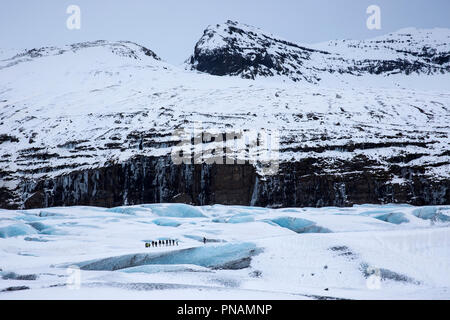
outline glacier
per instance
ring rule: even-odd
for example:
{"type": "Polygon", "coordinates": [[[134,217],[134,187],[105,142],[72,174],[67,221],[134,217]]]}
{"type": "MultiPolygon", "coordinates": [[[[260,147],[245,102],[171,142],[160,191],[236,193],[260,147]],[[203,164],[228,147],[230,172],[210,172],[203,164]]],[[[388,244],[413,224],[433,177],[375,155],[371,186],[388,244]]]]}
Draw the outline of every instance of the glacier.
{"type": "Polygon", "coordinates": [[[450,299],[450,221],[446,218],[450,212],[450,206],[416,206],[397,204],[375,205],[356,205],[351,207],[293,208],[270,208],[220,205],[194,206],[174,204],[145,204],[112,208],[81,206],[20,210],[2,210],[0,217],[0,299],[104,299],[304,299],[450,299]],[[145,248],[145,242],[160,239],[176,239],[180,245],[145,248]],[[69,268],[79,270],[80,288],[72,288],[69,268]],[[379,277],[380,288],[373,288],[370,283],[373,276],[379,277]],[[159,219],[164,219],[164,223],[154,223],[159,219]]]}

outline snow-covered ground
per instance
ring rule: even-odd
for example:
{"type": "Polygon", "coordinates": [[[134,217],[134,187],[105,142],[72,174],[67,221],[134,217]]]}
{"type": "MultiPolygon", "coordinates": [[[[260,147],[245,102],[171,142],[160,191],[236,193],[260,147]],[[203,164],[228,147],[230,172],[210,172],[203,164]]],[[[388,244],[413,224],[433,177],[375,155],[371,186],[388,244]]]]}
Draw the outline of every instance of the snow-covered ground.
{"type": "Polygon", "coordinates": [[[219,205],[198,207],[181,204],[152,204],[108,209],[96,207],[66,207],[26,210],[0,210],[0,299],[235,299],[311,299],[324,298],[377,299],[450,299],[450,206],[428,207],[417,207],[406,205],[363,205],[345,208],[295,208],[275,209],[219,205]],[[147,248],[144,243],[164,239],[178,240],[178,245],[147,248]]]}

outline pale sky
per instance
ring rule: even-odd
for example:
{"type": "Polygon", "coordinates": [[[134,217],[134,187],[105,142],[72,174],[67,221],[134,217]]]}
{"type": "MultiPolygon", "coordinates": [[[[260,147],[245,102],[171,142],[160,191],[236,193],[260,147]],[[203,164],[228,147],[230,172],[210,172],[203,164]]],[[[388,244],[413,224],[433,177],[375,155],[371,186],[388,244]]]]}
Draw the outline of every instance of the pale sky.
{"type": "Polygon", "coordinates": [[[166,0],[162,1],[144,0],[0,0],[0,48],[31,48],[49,45],[59,46],[70,43],[92,40],[130,40],[149,48],[163,59],[174,64],[181,64],[193,51],[194,46],[208,25],[224,22],[229,19],[252,25],[291,41],[305,44],[337,39],[363,39],[385,34],[406,27],[428,28],[439,27],[450,28],[450,0],[273,0],[269,1],[265,0],[166,0]],[[366,8],[373,3],[381,8],[381,30],[367,30],[366,25],[366,8]],[[81,30],[69,30],[66,26],[67,15],[66,10],[70,4],[78,5],[81,10],[81,30]]]}

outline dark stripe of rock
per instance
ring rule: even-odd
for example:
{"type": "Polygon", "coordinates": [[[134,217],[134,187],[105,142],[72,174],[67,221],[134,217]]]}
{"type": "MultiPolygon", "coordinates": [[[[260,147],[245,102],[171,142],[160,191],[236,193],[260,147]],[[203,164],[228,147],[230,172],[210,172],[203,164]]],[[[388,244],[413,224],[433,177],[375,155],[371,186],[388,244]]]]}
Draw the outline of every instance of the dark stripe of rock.
{"type": "Polygon", "coordinates": [[[310,157],[301,161],[280,164],[278,175],[262,177],[258,175],[254,166],[249,164],[221,165],[193,164],[174,165],[169,157],[148,157],[140,156],[119,164],[114,164],[100,168],[74,172],[53,178],[36,181],[26,179],[21,183],[20,190],[15,190],[15,195],[7,190],[0,190],[0,206],[12,208],[35,208],[57,206],[86,205],[109,207],[147,203],[175,202],[197,205],[216,204],[265,206],[274,207],[294,207],[347,206],[366,203],[407,203],[415,205],[433,205],[450,204],[450,181],[433,179],[424,175],[424,167],[413,167],[392,165],[387,169],[377,169],[377,163],[355,158],[349,162],[341,161],[333,166],[334,171],[324,171],[324,164],[310,157]],[[404,179],[407,183],[399,184],[391,184],[392,174],[404,179]]]}

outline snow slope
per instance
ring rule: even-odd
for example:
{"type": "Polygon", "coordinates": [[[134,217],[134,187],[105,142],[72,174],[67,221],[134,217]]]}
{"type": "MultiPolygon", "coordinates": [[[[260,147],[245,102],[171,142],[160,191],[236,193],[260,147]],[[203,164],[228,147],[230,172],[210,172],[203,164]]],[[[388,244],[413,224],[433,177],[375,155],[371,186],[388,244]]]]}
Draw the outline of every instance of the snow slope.
{"type": "Polygon", "coordinates": [[[450,206],[416,207],[405,205],[364,205],[347,208],[304,208],[272,209],[253,207],[215,205],[200,207],[176,204],[155,204],[124,207],[109,209],[97,207],[73,207],[26,210],[1,210],[0,218],[0,299],[205,299],[316,299],[320,298],[377,299],[450,299],[450,206]],[[179,246],[145,247],[145,242],[166,239],[179,240],[179,246]],[[68,266],[81,268],[80,288],[72,287],[68,266]],[[163,217],[174,224],[160,225],[154,221],[163,217]],[[402,218],[401,224],[397,219],[386,223],[385,215],[402,218]]]}

